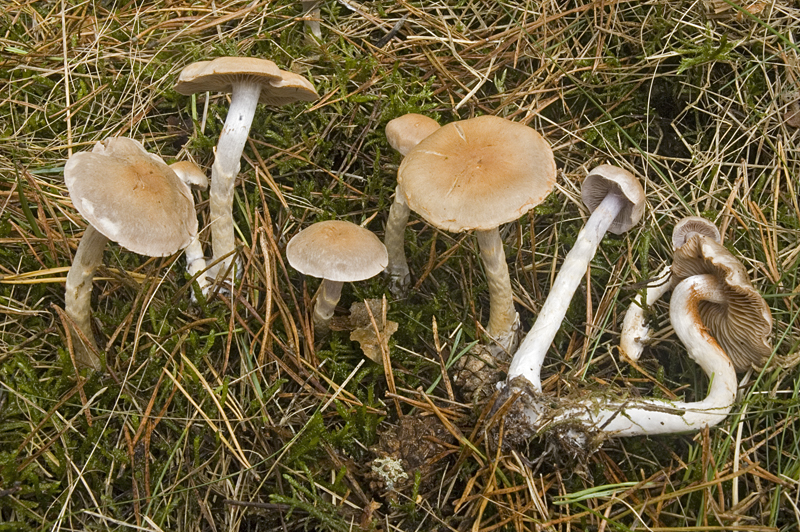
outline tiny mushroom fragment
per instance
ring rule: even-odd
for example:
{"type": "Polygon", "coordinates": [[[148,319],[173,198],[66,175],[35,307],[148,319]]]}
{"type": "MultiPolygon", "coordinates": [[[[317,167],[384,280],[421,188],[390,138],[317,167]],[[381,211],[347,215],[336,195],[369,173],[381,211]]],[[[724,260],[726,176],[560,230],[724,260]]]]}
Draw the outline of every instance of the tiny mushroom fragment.
{"type": "Polygon", "coordinates": [[[388,259],[386,248],[374,233],[350,222],[333,220],[316,223],[297,233],[289,242],[286,249],[286,255],[290,265],[302,273],[323,279],[319,291],[313,313],[314,330],[319,334],[326,334],[344,283],[364,280],[379,274],[386,266],[388,259]]]}
{"type": "Polygon", "coordinates": [[[190,64],[181,71],[176,87],[177,92],[186,95],[207,91],[231,93],[231,102],[227,117],[215,151],[216,156],[212,169],[211,188],[209,200],[210,208],[213,261],[221,260],[214,273],[229,271],[233,261],[234,237],[232,212],[233,200],[233,189],[240,166],[240,161],[257,106],[259,102],[271,105],[282,105],[296,101],[312,101],[319,97],[311,83],[301,76],[281,70],[270,60],[242,57],[222,57],[209,61],[203,61],[190,64]]]}
{"type": "Polygon", "coordinates": [[[398,171],[398,191],[404,194],[409,208],[440,229],[456,232],[475,230],[489,286],[490,314],[486,332],[504,350],[512,352],[518,340],[519,317],[514,307],[509,273],[499,229],[500,225],[517,219],[542,202],[555,185],[556,169],[551,148],[541,135],[531,128],[499,117],[482,116],[445,125],[426,137],[407,153],[398,171]]]}
{"type": "MultiPolygon", "coordinates": [[[[384,240],[388,253],[389,261],[386,270],[392,280],[391,289],[393,294],[402,296],[410,282],[410,273],[405,254],[404,243],[404,232],[409,219],[410,210],[405,200],[405,195],[397,185],[394,200],[390,208],[386,224],[384,240]]],[[[429,136],[441,127],[436,121],[431,118],[415,113],[410,113],[389,121],[385,129],[387,140],[392,147],[404,156],[421,141],[429,136]]]]}
{"type": "Polygon", "coordinates": [[[147,152],[139,142],[130,138],[116,137],[96,144],[92,151],[74,154],[66,163],[64,173],[66,185],[75,208],[89,221],[66,279],[65,310],[80,333],[73,335],[76,363],[83,367],[101,370],[102,362],[97,355],[98,349],[91,329],[91,292],[94,273],[102,262],[103,250],[107,241],[111,240],[136,253],[154,257],[170,255],[190,244],[197,234],[197,221],[192,197],[188,188],[161,158],[147,152]]]}
{"type": "Polygon", "coordinates": [[[526,378],[535,391],[541,392],[541,370],[545,356],[565,316],[573,295],[579,284],[606,231],[621,234],[637,224],[643,214],[645,199],[643,190],[639,182],[630,172],[611,165],[602,165],[593,169],[584,180],[582,188],[582,200],[591,212],[591,216],[579,234],[573,247],[566,256],[547,298],[533,326],[522,342],[510,363],[508,381],[520,376],[526,378]]]}
{"type": "Polygon", "coordinates": [[[531,435],[569,423],[569,436],[578,447],[591,441],[598,443],[607,437],[645,435],[683,432],[716,425],[724,419],[734,404],[737,387],[736,371],[763,364],[770,351],[771,315],[765,301],[752,288],[742,264],[711,236],[696,233],[677,249],[673,267],[673,291],[670,303],[670,319],[675,332],[686,348],[689,355],[709,377],[710,383],[706,398],[694,402],[674,401],[659,399],[610,399],[606,393],[572,400],[568,398],[543,400],[534,394],[522,394],[521,412],[528,421],[523,424],[531,435]]]}

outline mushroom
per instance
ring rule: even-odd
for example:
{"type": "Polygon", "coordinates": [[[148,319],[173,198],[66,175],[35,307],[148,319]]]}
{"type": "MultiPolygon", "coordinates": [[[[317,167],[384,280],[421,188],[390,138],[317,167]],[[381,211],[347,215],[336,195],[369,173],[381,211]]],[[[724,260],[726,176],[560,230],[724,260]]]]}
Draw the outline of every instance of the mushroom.
{"type": "Polygon", "coordinates": [[[161,158],[147,152],[139,142],[129,138],[120,137],[108,139],[95,145],[92,151],[78,153],[69,158],[64,169],[65,182],[74,205],[90,224],[85,231],[66,279],[65,310],[80,333],[73,336],[77,365],[98,370],[103,366],[96,354],[99,350],[93,336],[91,325],[91,290],[94,273],[102,262],[103,249],[109,239],[136,253],[154,257],[170,255],[190,244],[198,232],[193,200],[188,188],[161,158]]]}
{"type": "MultiPolygon", "coordinates": [[[[186,270],[190,277],[197,275],[196,280],[202,292],[205,292],[210,283],[205,274],[196,275],[206,270],[206,263],[201,243],[200,242],[198,233],[184,250],[186,261],[186,270]]],[[[206,175],[198,165],[191,161],[180,161],[170,165],[170,168],[175,172],[179,179],[191,189],[200,190],[206,190],[208,187],[208,179],[206,175]]]]}
{"type": "MultiPolygon", "coordinates": [[[[402,295],[410,284],[410,274],[404,249],[404,233],[408,221],[410,210],[405,200],[405,195],[397,185],[394,200],[389,210],[384,237],[384,243],[388,252],[388,264],[386,270],[391,279],[391,292],[397,296],[402,295]]],[[[436,121],[431,118],[415,113],[409,113],[389,121],[385,129],[387,140],[392,147],[404,156],[421,141],[429,136],[441,127],[436,121]]]]}
{"type": "Polygon", "coordinates": [[[321,41],[322,37],[320,25],[321,13],[319,4],[321,0],[302,0],[301,2],[304,13],[304,26],[310,31],[314,38],[321,41]]]}
{"type": "Polygon", "coordinates": [[[582,200],[592,214],[579,234],[573,247],[565,258],[560,270],[533,326],[520,345],[511,362],[508,374],[508,382],[520,376],[525,377],[536,392],[541,392],[541,369],[546,354],[565,316],[573,295],[578,286],[606,231],[621,235],[639,222],[644,210],[644,192],[639,182],[630,172],[611,165],[601,165],[589,172],[582,185],[582,200]]]}
{"type": "MultiPolygon", "coordinates": [[[[623,322],[620,339],[620,350],[623,358],[631,362],[637,362],[645,346],[651,339],[650,330],[645,317],[645,312],[661,298],[672,286],[670,281],[671,267],[667,264],[647,288],[645,294],[645,301],[643,305],[641,294],[636,296],[626,312],[623,322]]],[[[684,218],[675,225],[672,237],[673,249],[679,248],[690,238],[696,234],[704,234],[718,243],[722,240],[719,231],[713,223],[701,217],[695,216],[690,216],[684,218]]]]}
{"type": "Polygon", "coordinates": [[[424,139],[407,153],[398,171],[398,190],[404,194],[408,206],[437,228],[455,232],[475,230],[489,286],[490,314],[486,332],[505,351],[512,351],[518,340],[519,317],[514,307],[509,274],[499,230],[500,225],[517,219],[537,205],[549,194],[555,183],[556,169],[552,151],[546,141],[532,128],[499,117],[483,116],[445,125],[424,139]]]}
{"type": "Polygon", "coordinates": [[[374,233],[350,222],[333,220],[316,223],[297,233],[289,242],[286,248],[286,255],[290,265],[302,273],[323,279],[319,291],[313,313],[313,320],[315,331],[320,334],[327,333],[329,323],[340,297],[344,282],[353,282],[368,279],[380,273],[386,267],[388,260],[386,248],[374,233]]]}
{"type": "Polygon", "coordinates": [[[670,320],[677,336],[685,346],[690,357],[700,365],[711,381],[707,396],[700,401],[690,402],[649,399],[610,400],[604,394],[574,401],[567,399],[542,401],[533,394],[522,394],[522,411],[527,419],[527,429],[533,432],[545,431],[560,426],[566,428],[571,439],[579,445],[597,437],[643,435],[682,432],[713,426],[722,421],[729,412],[735,400],[737,387],[736,371],[753,364],[762,363],[771,350],[769,337],[772,321],[768,306],[752,287],[742,264],[710,236],[695,233],[677,250],[673,266],[674,287],[670,303],[670,320]]]}
{"type": "MultiPolygon", "coordinates": [[[[225,123],[215,150],[215,160],[212,167],[211,188],[209,199],[210,208],[213,261],[220,261],[212,273],[214,275],[220,271],[229,271],[233,261],[234,237],[232,211],[235,179],[239,171],[240,161],[258,102],[273,105],[282,105],[296,101],[312,101],[319,97],[310,82],[298,75],[280,70],[273,62],[264,59],[240,57],[221,57],[210,61],[203,61],[190,64],[182,70],[175,88],[181,94],[187,95],[207,91],[231,92],[231,103],[225,123]]],[[[231,282],[236,274],[232,273],[231,282]]]]}

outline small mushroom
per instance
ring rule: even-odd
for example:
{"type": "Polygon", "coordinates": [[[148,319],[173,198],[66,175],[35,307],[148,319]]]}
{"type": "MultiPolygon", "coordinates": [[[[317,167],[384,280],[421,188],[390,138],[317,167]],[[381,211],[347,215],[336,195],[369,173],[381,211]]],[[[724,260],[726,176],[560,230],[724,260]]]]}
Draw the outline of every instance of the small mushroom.
{"type": "MultiPolygon", "coordinates": [[[[186,262],[186,270],[190,277],[197,275],[196,280],[201,290],[205,292],[210,283],[206,275],[200,273],[206,271],[207,267],[198,232],[184,251],[186,262]]],[[[180,161],[170,165],[170,168],[175,172],[179,179],[191,189],[200,190],[206,190],[208,187],[208,179],[206,175],[198,165],[191,161],[180,161]]]]}
{"type": "Polygon", "coordinates": [[[296,101],[312,101],[319,97],[310,82],[298,75],[280,70],[271,60],[242,57],[221,57],[210,61],[203,61],[190,64],[182,70],[175,88],[181,94],[188,95],[203,91],[226,92],[231,93],[231,103],[225,123],[215,150],[215,160],[212,167],[211,189],[209,198],[213,260],[216,261],[225,256],[212,273],[229,270],[233,261],[234,237],[232,211],[235,179],[239,171],[240,161],[258,102],[273,105],[282,105],[296,101]]]}
{"type": "Polygon", "coordinates": [[[350,222],[333,220],[315,223],[295,235],[289,242],[286,249],[286,255],[290,265],[302,273],[323,279],[319,291],[313,313],[313,321],[316,332],[320,334],[326,334],[344,283],[364,280],[379,274],[386,267],[388,260],[386,248],[374,233],[350,222]]]}
{"type": "Polygon", "coordinates": [[[197,234],[197,222],[193,200],[188,188],[161,158],[147,152],[139,142],[129,138],[120,137],[108,139],[95,145],[92,151],[74,154],[66,163],[64,173],[66,185],[75,208],[91,223],[85,231],[66,279],[65,310],[81,334],[73,335],[77,362],[80,366],[100,370],[103,362],[97,357],[98,348],[91,329],[91,292],[94,273],[102,262],[103,250],[109,239],[136,253],[154,257],[170,255],[190,244],[197,234]],[[83,344],[81,336],[89,343],[83,344]]]}
{"type": "Polygon", "coordinates": [[[301,0],[302,8],[304,12],[304,25],[311,33],[316,40],[321,41],[322,39],[320,24],[321,15],[320,4],[321,0],[301,0]]]}
{"type": "MultiPolygon", "coordinates": [[[[388,252],[388,264],[386,270],[391,279],[391,292],[397,296],[402,295],[410,284],[410,274],[404,248],[404,234],[408,221],[410,210],[405,200],[405,195],[397,185],[394,200],[390,208],[386,224],[384,243],[388,252]]],[[[415,113],[410,113],[389,121],[385,129],[387,140],[392,147],[404,156],[421,141],[429,136],[441,127],[436,121],[431,118],[415,113]]]]}
{"type": "Polygon", "coordinates": [[[541,369],[547,351],[561,325],[574,293],[578,286],[606,231],[618,234],[625,232],[638,223],[643,213],[645,200],[644,193],[639,181],[629,172],[611,165],[601,165],[590,171],[582,185],[582,198],[591,215],[572,248],[565,258],[560,270],[533,326],[522,342],[511,362],[508,374],[508,382],[522,375],[528,380],[535,391],[541,392],[541,369]]]}
{"type": "Polygon", "coordinates": [[[489,286],[490,314],[486,332],[505,351],[512,351],[518,340],[519,317],[514,307],[510,278],[499,230],[500,225],[517,219],[544,200],[555,184],[556,169],[552,151],[544,138],[531,128],[499,117],[483,116],[445,125],[426,137],[407,153],[398,171],[398,190],[404,194],[408,206],[437,228],[455,232],[475,230],[489,286]]]}

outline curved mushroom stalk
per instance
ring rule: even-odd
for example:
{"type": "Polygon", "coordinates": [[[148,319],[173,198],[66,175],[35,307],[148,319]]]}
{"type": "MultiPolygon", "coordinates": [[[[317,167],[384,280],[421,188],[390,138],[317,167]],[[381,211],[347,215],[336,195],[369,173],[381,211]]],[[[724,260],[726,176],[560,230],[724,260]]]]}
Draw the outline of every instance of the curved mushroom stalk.
{"type": "Polygon", "coordinates": [[[646,310],[656,303],[671,287],[669,279],[671,272],[671,268],[668,264],[647,287],[644,302],[640,293],[636,296],[626,312],[623,322],[620,339],[620,350],[624,358],[634,362],[638,361],[645,347],[651,339],[650,330],[645,317],[646,310]]]}
{"type": "Polygon", "coordinates": [[[65,311],[74,323],[75,328],[79,329],[82,335],[72,334],[72,341],[77,364],[81,367],[87,367],[98,371],[102,369],[102,362],[96,354],[100,350],[95,341],[91,325],[91,303],[92,283],[96,270],[102,263],[104,249],[109,239],[98,231],[93,226],[88,225],[80,242],[73,262],[69,270],[66,281],[65,302],[65,311]],[[85,337],[89,344],[85,344],[81,336],[85,337]]]}
{"type": "Polygon", "coordinates": [[[310,31],[314,38],[320,41],[322,40],[321,27],[320,28],[321,11],[319,5],[319,0],[304,0],[301,2],[304,13],[304,23],[306,28],[310,31]]]}
{"type": "Polygon", "coordinates": [[[589,263],[595,254],[600,242],[612,223],[628,202],[622,194],[611,191],[592,213],[584,228],[580,231],[574,246],[567,255],[557,275],[552,288],[532,328],[524,338],[513,358],[509,370],[508,377],[509,381],[519,376],[525,377],[537,392],[541,392],[541,369],[546,353],[563,321],[573,295],[585,273],[589,263]]]}
{"type": "Polygon", "coordinates": [[[720,282],[712,275],[695,275],[676,285],[670,304],[670,317],[676,334],[685,346],[690,357],[698,363],[710,379],[708,394],[704,399],[694,402],[672,401],[654,399],[610,400],[602,396],[570,402],[564,399],[556,410],[544,405],[554,401],[551,397],[544,401],[525,399],[522,409],[530,424],[531,432],[538,433],[556,427],[566,427],[577,446],[596,438],[660,434],[685,432],[713,426],[724,420],[734,404],[737,388],[736,373],[730,359],[700,320],[700,303],[707,302],[721,304],[727,301],[720,282]]]}

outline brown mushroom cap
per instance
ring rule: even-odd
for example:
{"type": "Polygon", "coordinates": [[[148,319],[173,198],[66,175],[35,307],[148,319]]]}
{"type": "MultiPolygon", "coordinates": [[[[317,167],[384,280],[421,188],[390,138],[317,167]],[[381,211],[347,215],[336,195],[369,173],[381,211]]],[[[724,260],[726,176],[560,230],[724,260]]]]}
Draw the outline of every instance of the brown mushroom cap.
{"type": "Polygon", "coordinates": [[[615,234],[621,234],[627,231],[639,222],[644,212],[645,198],[644,192],[639,181],[632,173],[613,165],[604,164],[596,167],[589,172],[582,185],[582,201],[592,213],[612,190],[626,198],[627,203],[614,220],[608,230],[615,234]]]}
{"type": "Polygon", "coordinates": [[[198,224],[191,195],[188,188],[161,158],[147,152],[137,140],[118,136],[96,144],[92,152],[77,153],[68,160],[64,171],[65,181],[75,208],[101,233],[129,250],[148,256],[166,256],[186,247],[197,233],[198,224]]]}
{"type": "Polygon", "coordinates": [[[385,129],[387,140],[392,147],[402,155],[406,156],[410,150],[441,127],[440,124],[430,117],[414,113],[409,113],[396,118],[388,122],[385,129]]]}
{"type": "Polygon", "coordinates": [[[694,233],[702,234],[709,237],[717,243],[721,243],[721,236],[719,231],[715,225],[710,221],[698,216],[689,216],[680,220],[675,226],[673,230],[672,237],[673,249],[677,249],[684,245],[689,237],[694,233]]]}
{"type": "Polygon", "coordinates": [[[445,125],[423,140],[405,156],[398,172],[398,182],[407,199],[409,207],[438,228],[454,232],[470,230],[489,230],[520,217],[542,201],[555,185],[556,169],[552,151],[542,136],[530,127],[494,116],[482,116],[445,125]]]}
{"type": "Polygon", "coordinates": [[[737,371],[745,371],[752,366],[763,367],[772,351],[770,338],[772,330],[772,319],[769,307],[757,291],[752,287],[744,267],[726,248],[709,237],[696,233],[683,245],[675,250],[672,268],[673,286],[692,275],[711,274],[717,277],[724,286],[727,304],[719,304],[703,300],[699,305],[700,319],[728,355],[737,371]]]}
{"type": "Polygon", "coordinates": [[[380,273],[388,263],[388,256],[385,246],[375,234],[368,230],[350,222],[334,220],[316,223],[299,232],[289,242],[286,249],[286,256],[291,266],[304,274],[339,282],[353,282],[370,278],[380,273]]]}
{"type": "Polygon", "coordinates": [[[259,81],[262,85],[259,102],[271,105],[283,105],[300,100],[311,101],[319,97],[317,92],[308,80],[296,74],[279,69],[274,62],[264,59],[245,57],[222,57],[209,61],[195,62],[185,67],[181,72],[175,88],[181,94],[188,95],[206,91],[231,93],[235,83],[244,80],[259,81]]]}

